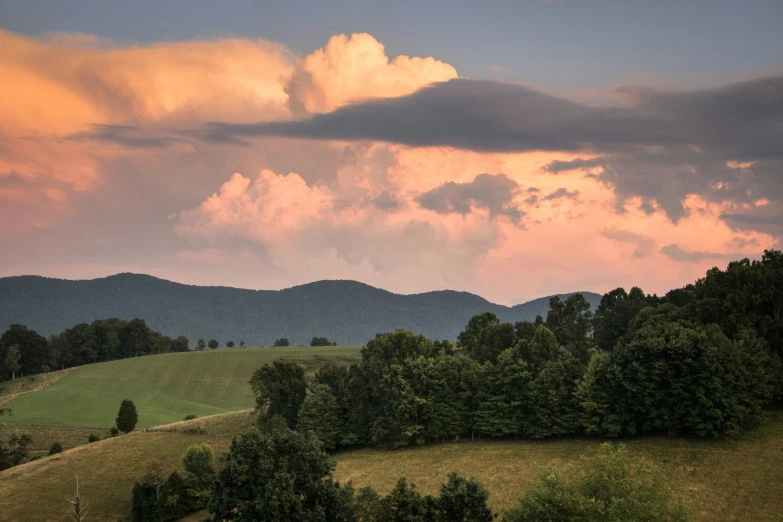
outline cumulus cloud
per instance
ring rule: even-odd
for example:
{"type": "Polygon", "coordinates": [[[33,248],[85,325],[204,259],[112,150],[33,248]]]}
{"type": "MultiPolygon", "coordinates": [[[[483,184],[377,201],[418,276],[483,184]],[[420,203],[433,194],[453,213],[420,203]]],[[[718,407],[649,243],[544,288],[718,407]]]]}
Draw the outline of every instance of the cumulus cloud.
{"type": "Polygon", "coordinates": [[[254,122],[292,119],[293,111],[318,112],[332,109],[361,98],[406,95],[424,85],[457,76],[453,67],[435,59],[401,56],[389,60],[381,44],[367,34],[333,37],[324,48],[300,59],[282,45],[258,39],[228,39],[125,46],[92,35],[59,33],[35,39],[0,30],[0,76],[0,97],[5,101],[0,107],[0,178],[14,174],[35,182],[14,190],[30,192],[24,197],[45,203],[54,191],[68,199],[76,192],[93,189],[106,182],[107,172],[116,172],[118,160],[138,161],[156,155],[188,153],[205,148],[203,143],[195,142],[196,130],[207,121],[254,122]]]}
{"type": "Polygon", "coordinates": [[[317,50],[297,62],[285,89],[289,97],[289,106],[292,112],[298,115],[328,112],[346,104],[372,98],[386,98],[407,95],[430,83],[444,81],[457,77],[457,71],[450,65],[430,57],[423,58],[400,55],[390,61],[383,45],[369,34],[360,33],[349,36],[344,34],[331,37],[325,47],[317,50]]]}
{"type": "MultiPolygon", "coordinates": [[[[236,173],[214,194],[196,208],[180,213],[175,226],[176,232],[202,248],[213,260],[216,250],[235,247],[238,240],[244,245],[251,244],[262,251],[275,272],[285,272],[291,277],[298,277],[319,267],[332,277],[366,278],[376,282],[404,278],[411,287],[425,283],[448,286],[475,280],[477,267],[485,255],[498,244],[499,236],[497,226],[484,216],[468,215],[465,220],[434,219],[421,210],[390,212],[379,207],[398,197],[384,190],[368,200],[363,197],[349,198],[324,186],[308,186],[297,173],[282,175],[264,169],[254,181],[236,173]]],[[[197,257],[190,250],[189,259],[197,257]]]]}
{"type": "Polygon", "coordinates": [[[520,191],[519,185],[513,180],[504,174],[493,175],[484,173],[475,177],[473,181],[464,183],[447,182],[416,197],[416,201],[424,208],[439,213],[456,213],[464,215],[470,212],[474,207],[488,210],[491,217],[500,216],[506,216],[513,222],[520,224],[525,213],[514,203],[514,199],[520,191]]]}
{"type": "Polygon", "coordinates": [[[265,168],[254,181],[236,173],[197,209],[182,213],[175,230],[185,236],[197,236],[218,239],[228,233],[258,240],[270,240],[279,239],[327,218],[329,210],[334,198],[326,188],[308,186],[298,174],[278,175],[265,168]]]}
{"type": "MultiPolygon", "coordinates": [[[[541,167],[545,173],[557,174],[579,169],[614,188],[617,211],[622,213],[629,198],[641,197],[640,207],[649,214],[660,209],[675,223],[687,215],[682,201],[695,193],[712,201],[744,206],[763,196],[783,203],[783,185],[780,181],[783,159],[783,76],[769,76],[716,88],[685,91],[666,91],[636,87],[616,90],[628,103],[613,107],[591,107],[522,86],[495,82],[455,79],[425,87],[409,95],[354,104],[303,120],[254,124],[218,123],[205,130],[205,139],[222,140],[271,135],[317,139],[378,140],[419,147],[430,146],[454,147],[482,152],[555,151],[585,152],[593,156],[551,162],[541,167]]],[[[775,225],[775,218],[764,212],[749,210],[725,215],[735,225],[765,232],[775,225]]]]}
{"type": "Polygon", "coordinates": [[[275,288],[326,278],[349,278],[407,293],[446,287],[474,291],[497,301],[583,289],[599,291],[640,282],[653,291],[663,291],[701,276],[711,259],[682,263],[656,250],[659,244],[688,245],[689,252],[757,252],[774,244],[781,208],[780,159],[769,157],[766,137],[749,147],[747,143],[766,118],[775,131],[776,103],[753,105],[764,94],[706,93],[724,101],[693,109],[694,99],[659,97],[659,91],[628,91],[626,106],[594,108],[518,86],[456,79],[452,67],[430,58],[387,57],[381,45],[367,35],[336,37],[311,56],[297,57],[279,45],[257,40],[168,43],[129,47],[79,34],[40,41],[1,32],[0,82],[0,116],[0,271],[4,274],[35,272],[79,278],[122,270],[151,273],[185,282],[275,288]],[[207,128],[210,135],[233,143],[264,135],[246,148],[204,141],[206,121],[232,122],[207,128]],[[720,122],[721,114],[736,125],[737,142],[722,150],[729,127],[720,122]],[[292,124],[281,132],[252,128],[258,122],[292,124]],[[706,130],[688,123],[702,119],[717,128],[706,130]],[[270,134],[323,138],[292,140],[270,134]],[[353,127],[359,117],[372,133],[353,127]],[[611,228],[622,211],[622,230],[611,228]],[[321,134],[301,131],[314,123],[321,134]]]}

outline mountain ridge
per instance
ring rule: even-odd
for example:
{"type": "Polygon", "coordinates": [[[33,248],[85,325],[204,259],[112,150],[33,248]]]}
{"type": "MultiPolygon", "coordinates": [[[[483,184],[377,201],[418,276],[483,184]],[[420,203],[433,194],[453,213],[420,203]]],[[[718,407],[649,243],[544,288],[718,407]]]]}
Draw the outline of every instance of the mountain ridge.
{"type": "MultiPolygon", "coordinates": [[[[277,337],[287,337],[295,344],[307,344],[312,337],[324,336],[341,344],[363,344],[377,333],[403,328],[434,338],[454,339],[472,315],[485,311],[493,312],[503,321],[533,320],[537,314],[546,315],[550,295],[512,306],[495,304],[480,296],[464,291],[438,290],[414,294],[399,294],[354,280],[319,280],[279,290],[257,290],[223,286],[204,286],[183,284],[149,275],[124,272],[101,278],[73,280],[33,275],[0,277],[0,330],[12,323],[24,324],[44,335],[58,333],[79,323],[112,317],[127,319],[142,317],[151,328],[169,336],[186,335],[194,346],[197,339],[244,340],[249,344],[268,345],[277,337]]],[[[564,298],[575,293],[582,293],[595,310],[601,296],[593,292],[572,292],[558,295],[564,298]]]]}

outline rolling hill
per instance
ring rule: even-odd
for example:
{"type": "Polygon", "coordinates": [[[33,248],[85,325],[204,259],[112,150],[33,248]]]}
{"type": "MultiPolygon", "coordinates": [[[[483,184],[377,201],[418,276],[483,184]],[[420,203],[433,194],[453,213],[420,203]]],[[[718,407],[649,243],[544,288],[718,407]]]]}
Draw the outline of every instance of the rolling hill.
{"type": "MultiPolygon", "coordinates": [[[[244,340],[251,345],[270,345],[277,337],[288,337],[293,344],[308,344],[312,337],[324,336],[340,344],[352,345],[364,343],[378,333],[403,328],[436,339],[454,340],[472,315],[486,311],[494,312],[503,321],[533,320],[537,314],[546,314],[549,296],[511,307],[494,304],[476,295],[465,292],[439,291],[410,295],[396,294],[354,281],[321,281],[277,291],[183,285],[146,275],[124,273],[100,279],[74,281],[33,276],[0,277],[0,330],[13,323],[23,324],[44,335],[58,333],[79,323],[112,317],[124,319],[143,318],[151,328],[169,336],[186,335],[193,345],[196,339],[244,340]]],[[[594,310],[600,300],[600,294],[582,292],[594,310]]]]}
{"type": "MultiPolygon", "coordinates": [[[[232,437],[248,428],[253,423],[246,411],[178,424],[178,428],[162,427],[166,431],[137,432],[78,447],[0,472],[0,520],[66,521],[67,498],[73,493],[75,474],[79,476],[81,490],[92,506],[89,521],[125,520],[130,516],[132,485],[145,474],[150,463],[162,457],[168,470],[181,469],[181,456],[189,445],[198,442],[210,443],[219,454],[228,449],[232,437]],[[209,432],[198,435],[182,432],[186,425],[203,427],[209,432]]],[[[646,437],[624,441],[632,455],[647,457],[667,475],[696,522],[731,521],[779,521],[783,503],[783,413],[773,410],[758,429],[729,439],[693,439],[646,437]]],[[[435,494],[449,471],[456,470],[464,475],[477,477],[490,492],[489,505],[502,512],[518,500],[542,466],[553,460],[572,463],[582,454],[594,454],[600,441],[593,439],[564,438],[545,441],[519,440],[481,440],[439,444],[393,450],[360,449],[336,453],[336,478],[342,482],[352,481],[355,488],[369,484],[385,495],[400,475],[405,476],[424,493],[435,494]]],[[[205,511],[186,520],[201,521],[207,516],[205,511]]]]}
{"type": "Polygon", "coordinates": [[[204,416],[252,408],[255,404],[249,381],[253,372],[262,365],[280,357],[292,357],[308,371],[313,371],[326,362],[348,363],[358,358],[359,347],[323,347],[249,348],[153,355],[86,365],[71,372],[46,388],[22,394],[2,406],[13,410],[13,415],[2,417],[2,422],[11,425],[58,425],[80,427],[110,428],[114,423],[120,402],[124,399],[133,399],[139,413],[138,429],[179,421],[189,414],[204,416]]]}

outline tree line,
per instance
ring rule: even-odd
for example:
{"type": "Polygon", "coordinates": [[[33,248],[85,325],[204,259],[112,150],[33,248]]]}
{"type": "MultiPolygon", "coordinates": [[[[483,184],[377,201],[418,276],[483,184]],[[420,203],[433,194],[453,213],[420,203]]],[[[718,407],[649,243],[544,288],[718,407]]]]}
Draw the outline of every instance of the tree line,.
{"type": "MultiPolygon", "coordinates": [[[[0,337],[0,381],[12,380],[19,376],[32,375],[93,363],[146,355],[190,351],[189,339],[184,336],[172,338],[150,329],[144,320],[136,318],[129,321],[116,318],[111,318],[77,325],[58,334],[45,337],[21,324],[12,324],[0,337]]],[[[199,339],[192,350],[203,351],[207,348],[214,350],[220,347],[220,341],[199,339]]],[[[313,337],[310,346],[331,346],[336,344],[323,337],[313,337]]],[[[290,346],[287,338],[276,339],[274,346],[290,346]]],[[[238,346],[232,339],[224,343],[228,349],[238,346]]],[[[240,340],[238,347],[246,347],[245,340],[240,340]]]]}
{"type": "Polygon", "coordinates": [[[579,434],[602,436],[631,436],[644,433],[657,433],[708,436],[731,435],[758,422],[764,407],[783,398],[783,365],[781,361],[783,331],[783,257],[779,251],[766,251],[761,260],[732,262],[725,271],[713,269],[695,283],[658,297],[634,288],[628,293],[621,287],[604,295],[594,315],[582,295],[576,294],[563,301],[552,297],[548,315],[533,322],[501,323],[491,312],[473,316],[454,345],[404,331],[379,334],[361,349],[361,361],[351,366],[324,365],[308,383],[301,366],[281,359],[258,369],[251,379],[262,429],[284,423],[288,428],[314,432],[328,450],[363,445],[394,447],[470,438],[515,437],[539,438],[579,434]]]}
{"type": "Polygon", "coordinates": [[[127,321],[115,318],[88,323],[81,323],[58,334],[52,335],[47,338],[21,324],[12,324],[0,337],[0,381],[14,378],[20,375],[32,375],[86,364],[153,354],[189,351],[188,339],[182,335],[174,339],[151,330],[143,319],[134,319],[127,321]]]}

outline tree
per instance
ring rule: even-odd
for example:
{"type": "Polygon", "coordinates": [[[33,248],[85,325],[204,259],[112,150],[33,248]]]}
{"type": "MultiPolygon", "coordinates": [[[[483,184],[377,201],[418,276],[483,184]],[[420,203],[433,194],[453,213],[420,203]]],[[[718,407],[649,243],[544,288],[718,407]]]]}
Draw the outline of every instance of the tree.
{"type": "Polygon", "coordinates": [[[274,341],[274,346],[277,347],[286,347],[290,345],[289,340],[286,338],[279,338],[274,341]]]}
{"type": "Polygon", "coordinates": [[[59,442],[54,442],[51,447],[48,455],[52,455],[60,453],[64,450],[59,442]]]}
{"type": "Polygon", "coordinates": [[[473,336],[473,345],[469,352],[471,357],[475,360],[482,363],[488,361],[495,363],[499,354],[505,350],[514,346],[516,339],[516,335],[514,325],[510,323],[501,323],[497,322],[486,325],[473,336]]]}
{"type": "Polygon", "coordinates": [[[487,505],[489,494],[479,481],[472,477],[468,479],[463,478],[455,472],[451,472],[446,483],[441,486],[441,493],[438,499],[439,521],[446,522],[490,522],[496,518],[487,505]]]}
{"type": "Polygon", "coordinates": [[[657,307],[643,309],[634,320],[626,336],[616,347],[612,359],[618,369],[632,423],[641,431],[664,431],[671,434],[686,433],[707,436],[736,433],[744,426],[758,421],[762,406],[769,401],[773,392],[770,358],[751,330],[743,330],[738,340],[730,340],[715,323],[707,326],[680,319],[681,310],[669,303],[657,307]]]}
{"type": "Polygon", "coordinates": [[[183,336],[179,336],[171,342],[171,348],[170,348],[172,352],[189,352],[189,341],[187,337],[183,336]]]}
{"type": "Polygon", "coordinates": [[[199,505],[205,505],[209,499],[211,485],[215,472],[214,466],[215,454],[213,449],[209,444],[203,443],[190,445],[184,454],[182,459],[185,470],[185,476],[184,483],[188,491],[188,495],[198,502],[199,505]]]}
{"type": "Polygon", "coordinates": [[[146,324],[145,320],[136,318],[129,321],[122,330],[120,337],[125,358],[152,353],[153,341],[153,333],[146,324]]]}
{"type": "Polygon", "coordinates": [[[0,444],[0,471],[12,467],[19,465],[25,462],[29,456],[28,447],[32,441],[31,437],[26,434],[15,434],[10,437],[7,445],[0,444]]]}
{"type": "Polygon", "coordinates": [[[121,403],[116,420],[116,425],[119,430],[125,433],[133,431],[137,423],[138,419],[137,411],[135,405],[131,400],[125,399],[121,403]]]}
{"type": "Polygon", "coordinates": [[[526,321],[515,322],[514,325],[515,332],[517,339],[531,341],[538,327],[539,326],[530,321],[524,320],[526,321]]]}
{"type": "Polygon", "coordinates": [[[335,450],[340,441],[342,433],[342,417],[340,407],[329,386],[322,384],[315,384],[305,398],[298,416],[297,430],[301,432],[312,431],[322,443],[326,450],[335,450]]]}
{"type": "Polygon", "coordinates": [[[648,300],[642,290],[637,287],[633,287],[628,295],[623,288],[618,288],[609,292],[603,296],[592,320],[593,334],[596,345],[602,350],[610,352],[614,349],[617,343],[626,332],[631,321],[643,308],[650,306],[648,300]]]}
{"type": "Polygon", "coordinates": [[[250,384],[256,396],[257,409],[259,413],[259,420],[267,420],[277,414],[284,418],[289,428],[293,429],[296,425],[298,413],[306,396],[306,386],[304,370],[301,366],[292,361],[276,360],[271,364],[266,364],[254,372],[250,384]]]}
{"type": "Polygon", "coordinates": [[[564,435],[574,433],[578,430],[580,418],[579,404],[575,396],[577,380],[582,376],[583,368],[579,362],[570,352],[559,346],[555,335],[545,326],[540,326],[530,343],[521,342],[518,349],[522,357],[529,361],[532,377],[527,387],[527,392],[523,398],[525,411],[523,422],[523,430],[525,435],[535,438],[564,435]]]}
{"type": "Polygon", "coordinates": [[[246,344],[244,340],[240,340],[239,346],[242,347],[244,347],[246,344]]]}
{"type": "Polygon", "coordinates": [[[529,365],[519,357],[517,351],[509,349],[502,352],[495,364],[485,363],[480,369],[481,383],[476,398],[477,406],[473,414],[473,427],[480,436],[501,437],[516,436],[521,434],[525,414],[524,399],[529,393],[531,374],[529,365]]]}
{"type": "Polygon", "coordinates": [[[186,472],[200,478],[207,477],[214,473],[214,464],[215,454],[213,449],[209,444],[203,443],[197,443],[188,447],[182,459],[186,472]]]}
{"type": "Polygon", "coordinates": [[[235,344],[233,340],[229,340],[226,344],[226,347],[228,348],[232,348],[236,345],[235,344]]]}
{"type": "Polygon", "coordinates": [[[592,315],[589,304],[582,294],[577,293],[568,297],[564,303],[559,297],[555,296],[550,299],[550,310],[547,316],[545,324],[554,334],[559,344],[565,348],[581,362],[586,363],[589,359],[588,351],[591,345],[590,335],[592,315]]]}
{"type": "Polygon", "coordinates": [[[325,337],[313,337],[311,341],[310,346],[330,346],[333,344],[325,337]]]}
{"type": "Polygon", "coordinates": [[[20,360],[21,356],[20,351],[18,345],[13,345],[8,348],[6,359],[6,366],[7,370],[11,372],[11,377],[13,381],[16,376],[16,372],[18,372],[21,368],[20,360]]]}
{"type": "Polygon", "coordinates": [[[175,520],[166,516],[166,501],[168,496],[165,457],[159,457],[148,464],[147,472],[140,482],[136,483],[133,488],[132,513],[134,522],[145,522],[149,520],[157,521],[164,520],[175,520]]]}
{"type": "Polygon", "coordinates": [[[286,420],[278,414],[275,414],[268,418],[259,416],[257,423],[257,427],[262,434],[269,434],[275,432],[280,432],[289,430],[286,420]]]}
{"type": "MultiPolygon", "coordinates": [[[[51,362],[51,353],[47,339],[23,325],[17,324],[11,324],[8,329],[0,337],[0,348],[7,348],[17,345],[20,355],[18,362],[21,366],[17,371],[25,375],[32,375],[38,373],[42,366],[51,362]]],[[[0,360],[0,364],[5,364],[7,355],[0,360]]],[[[6,369],[5,373],[11,374],[10,370],[6,369]]],[[[7,378],[4,374],[2,378],[7,378]]]]}
{"type": "Polygon", "coordinates": [[[203,339],[199,339],[197,343],[196,351],[204,351],[206,347],[206,344],[204,340],[203,339]]]}
{"type": "Polygon", "coordinates": [[[362,363],[368,366],[377,369],[389,367],[393,364],[401,364],[408,358],[415,358],[420,356],[431,357],[435,355],[436,351],[431,341],[422,335],[417,335],[404,330],[397,330],[390,333],[378,334],[361,349],[362,363]]]}
{"type": "Polygon", "coordinates": [[[436,500],[429,496],[422,496],[416,489],[414,484],[408,484],[405,478],[401,477],[391,492],[378,501],[374,520],[390,522],[436,522],[438,514],[436,500]]]}
{"type": "Polygon", "coordinates": [[[345,496],[333,477],[334,464],[323,451],[320,443],[314,434],[304,434],[294,431],[276,432],[265,436],[254,430],[234,440],[222,467],[218,472],[213,486],[209,509],[215,520],[245,522],[289,522],[312,521],[336,522],[347,519],[349,506],[345,505],[345,496]]]}
{"type": "Polygon", "coordinates": [[[219,346],[219,342],[216,340],[215,339],[211,339],[208,343],[208,347],[212,350],[214,350],[218,348],[219,346]]]}
{"type": "Polygon", "coordinates": [[[580,414],[582,427],[587,435],[616,436],[626,433],[632,436],[635,432],[626,409],[626,393],[620,381],[619,369],[607,352],[595,351],[591,358],[584,375],[578,384],[575,394],[581,410],[580,414]]]}
{"type": "Polygon", "coordinates": [[[432,343],[435,350],[442,353],[446,355],[452,355],[455,353],[453,345],[451,341],[443,339],[445,340],[436,340],[432,343]]]}
{"type": "Polygon", "coordinates": [[[457,343],[458,348],[466,350],[470,353],[473,350],[477,336],[483,329],[490,325],[495,324],[500,322],[496,315],[490,312],[483,312],[483,313],[472,316],[465,328],[458,336],[457,343]]]}
{"type": "Polygon", "coordinates": [[[623,445],[615,446],[604,442],[598,455],[591,458],[583,457],[577,467],[561,467],[553,463],[543,470],[536,481],[528,490],[517,505],[507,512],[505,520],[509,522],[568,522],[572,521],[589,522],[618,521],[675,522],[687,522],[689,517],[681,502],[675,498],[663,475],[650,462],[644,461],[634,465],[623,445]]]}
{"type": "Polygon", "coordinates": [[[68,513],[70,518],[75,522],[83,522],[89,510],[89,505],[85,500],[83,495],[80,493],[78,475],[76,477],[76,490],[73,498],[68,500],[71,505],[71,511],[68,513]]]}

